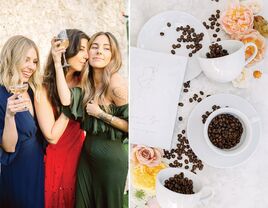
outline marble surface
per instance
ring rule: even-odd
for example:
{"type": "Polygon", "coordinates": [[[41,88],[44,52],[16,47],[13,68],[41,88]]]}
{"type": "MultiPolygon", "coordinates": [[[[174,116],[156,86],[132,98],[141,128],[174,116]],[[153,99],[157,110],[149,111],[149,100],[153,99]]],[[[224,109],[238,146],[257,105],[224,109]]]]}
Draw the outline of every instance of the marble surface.
{"type": "MultiPolygon", "coordinates": [[[[247,88],[242,89],[233,87],[232,83],[222,84],[216,83],[209,80],[202,74],[191,81],[191,87],[189,93],[180,93],[180,99],[182,102],[189,103],[188,100],[195,92],[203,91],[207,94],[226,93],[230,93],[241,96],[254,106],[261,118],[262,122],[262,134],[259,145],[256,150],[248,160],[236,167],[232,168],[222,169],[211,167],[205,164],[204,169],[197,172],[204,182],[214,189],[215,195],[205,207],[210,208],[264,208],[268,207],[268,178],[267,174],[268,170],[268,160],[266,159],[268,150],[268,96],[264,93],[268,85],[268,53],[266,50],[265,58],[260,62],[256,64],[249,69],[250,74],[257,69],[261,70],[264,73],[260,79],[254,79],[251,75],[247,88]]],[[[209,0],[169,0],[165,1],[157,0],[136,0],[131,2],[131,23],[130,40],[131,46],[136,46],[137,37],[140,30],[144,23],[151,17],[160,12],[173,9],[190,13],[202,21],[206,20],[217,9],[224,10],[227,6],[228,1],[219,0],[219,3],[209,0]]],[[[186,128],[187,118],[196,104],[192,103],[178,109],[177,117],[182,116],[185,122],[176,122],[173,139],[173,147],[176,143],[176,136],[180,131],[186,128]]],[[[264,9],[261,14],[268,19],[268,2],[264,0],[264,9]]],[[[134,205],[133,201],[131,198],[131,207],[139,207],[134,205]]],[[[221,38],[227,38],[222,31],[221,38]]],[[[268,45],[268,39],[266,41],[268,45]]]]}

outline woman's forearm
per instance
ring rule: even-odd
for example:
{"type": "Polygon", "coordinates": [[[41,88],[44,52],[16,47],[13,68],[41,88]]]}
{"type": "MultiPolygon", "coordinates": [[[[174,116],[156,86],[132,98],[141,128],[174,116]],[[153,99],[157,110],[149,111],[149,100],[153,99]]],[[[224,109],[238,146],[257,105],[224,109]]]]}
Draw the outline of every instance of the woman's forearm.
{"type": "Polygon", "coordinates": [[[51,129],[51,131],[46,133],[45,136],[48,142],[54,144],[56,144],[62,135],[66,128],[69,120],[66,116],[62,113],[59,117],[55,122],[51,129]]]}
{"type": "Polygon", "coordinates": [[[7,152],[11,152],[9,153],[15,152],[16,145],[18,140],[18,135],[15,120],[15,116],[7,115],[5,117],[5,121],[2,138],[2,148],[7,152]]]}
{"type": "Polygon", "coordinates": [[[44,136],[49,143],[51,143],[56,144],[66,128],[67,125],[69,120],[63,113],[56,119],[53,110],[53,108],[51,104],[48,99],[48,96],[46,90],[42,87],[40,99],[38,101],[35,96],[35,102],[34,102],[37,119],[41,130],[44,136]]]}
{"type": "Polygon", "coordinates": [[[57,88],[58,92],[62,105],[67,106],[71,104],[71,93],[67,84],[64,74],[63,69],[61,63],[55,63],[56,79],[57,88]]]}
{"type": "Polygon", "coordinates": [[[109,114],[104,112],[103,110],[102,112],[97,115],[97,119],[98,118],[109,124],[114,127],[119,129],[125,132],[128,132],[128,122],[125,120],[115,116],[109,114]]]}

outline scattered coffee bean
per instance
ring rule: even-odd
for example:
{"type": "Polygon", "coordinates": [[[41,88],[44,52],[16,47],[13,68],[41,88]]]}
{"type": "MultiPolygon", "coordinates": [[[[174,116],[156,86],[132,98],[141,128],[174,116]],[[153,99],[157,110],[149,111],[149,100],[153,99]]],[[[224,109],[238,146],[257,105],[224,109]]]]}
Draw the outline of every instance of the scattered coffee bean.
{"type": "Polygon", "coordinates": [[[160,32],[160,36],[164,36],[164,32],[160,32]]]}
{"type": "Polygon", "coordinates": [[[179,102],[178,105],[182,107],[183,106],[185,105],[181,102],[179,102]]]}
{"type": "Polygon", "coordinates": [[[212,111],[211,112],[207,111],[201,116],[202,118],[202,122],[204,125],[209,115],[216,110],[220,109],[222,107],[215,105],[212,106],[212,111]]]}
{"type": "Polygon", "coordinates": [[[171,52],[174,56],[175,53],[175,50],[171,50],[171,52]]]}
{"type": "Polygon", "coordinates": [[[184,118],[180,116],[179,119],[179,121],[182,121],[183,119],[184,118]]]}
{"type": "Polygon", "coordinates": [[[188,92],[188,89],[183,89],[183,92],[186,92],[184,93],[188,92]]]}
{"type": "MultiPolygon", "coordinates": [[[[220,23],[218,21],[220,18],[220,10],[215,10],[217,11],[213,14],[211,14],[211,15],[207,20],[209,21],[207,22],[204,21],[203,24],[205,28],[209,30],[210,29],[215,31],[218,32],[220,31],[220,27],[219,29],[220,23]],[[219,28],[216,28],[217,27],[219,28]]],[[[214,35],[212,36],[215,38],[218,36],[214,35]]]]}
{"type": "Polygon", "coordinates": [[[169,21],[167,24],[168,27],[171,27],[171,23],[169,21]]]}

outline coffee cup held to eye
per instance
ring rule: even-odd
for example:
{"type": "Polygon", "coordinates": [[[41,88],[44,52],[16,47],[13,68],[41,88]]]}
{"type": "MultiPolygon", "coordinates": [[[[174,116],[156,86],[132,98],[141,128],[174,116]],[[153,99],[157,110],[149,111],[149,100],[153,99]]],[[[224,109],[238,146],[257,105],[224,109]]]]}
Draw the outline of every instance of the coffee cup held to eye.
{"type": "Polygon", "coordinates": [[[244,43],[240,41],[236,40],[226,40],[217,42],[223,49],[227,50],[229,54],[221,57],[213,58],[207,58],[205,54],[209,52],[209,46],[203,49],[203,51],[198,55],[198,59],[201,67],[205,75],[210,79],[218,82],[222,82],[222,83],[231,81],[238,77],[242,71],[244,67],[254,59],[257,54],[258,50],[255,44],[250,42],[244,45],[244,43]],[[254,47],[254,53],[246,61],[245,52],[248,47],[254,47]]]}

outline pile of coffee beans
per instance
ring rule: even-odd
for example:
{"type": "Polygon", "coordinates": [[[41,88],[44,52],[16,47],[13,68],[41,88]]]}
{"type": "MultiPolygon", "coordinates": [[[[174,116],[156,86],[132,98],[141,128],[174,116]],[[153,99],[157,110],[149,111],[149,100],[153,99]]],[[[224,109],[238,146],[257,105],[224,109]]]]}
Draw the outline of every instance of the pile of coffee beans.
{"type": "Polygon", "coordinates": [[[221,38],[219,38],[217,33],[220,32],[220,23],[218,21],[220,18],[220,10],[216,10],[216,12],[209,17],[207,22],[204,21],[203,23],[204,27],[208,30],[210,29],[214,31],[215,32],[212,36],[217,40],[215,41],[221,41],[221,38]]]}
{"type": "Polygon", "coordinates": [[[202,116],[202,122],[204,125],[209,115],[216,110],[220,109],[221,107],[217,105],[213,105],[212,107],[212,111],[206,111],[202,116]]]}
{"type": "Polygon", "coordinates": [[[210,51],[206,53],[206,57],[209,58],[215,58],[222,57],[230,54],[228,52],[225,48],[224,50],[223,47],[217,43],[215,43],[209,46],[210,51]]]}
{"type": "Polygon", "coordinates": [[[178,193],[185,194],[194,194],[193,187],[193,182],[192,180],[187,178],[188,177],[184,177],[184,173],[182,171],[180,174],[176,174],[172,177],[164,181],[164,186],[170,190],[178,193]]]}
{"type": "Polygon", "coordinates": [[[176,149],[172,149],[169,151],[164,149],[164,153],[163,158],[165,158],[169,160],[173,159],[174,161],[169,163],[170,168],[171,167],[183,167],[186,169],[191,169],[190,171],[194,173],[197,169],[202,170],[204,166],[202,162],[195,154],[190,147],[188,139],[186,137],[186,132],[187,131],[183,130],[177,136],[178,144],[177,142],[176,149]]]}
{"type": "Polygon", "coordinates": [[[243,127],[239,119],[232,115],[227,113],[218,115],[214,118],[213,118],[208,127],[208,136],[213,145],[221,149],[229,149],[236,146],[240,141],[243,131],[243,127]]]}
{"type": "MultiPolygon", "coordinates": [[[[204,35],[204,33],[196,33],[195,29],[190,26],[191,25],[187,25],[185,26],[181,26],[176,28],[176,32],[180,32],[180,34],[176,40],[176,42],[171,45],[171,54],[176,54],[176,49],[178,49],[182,47],[182,43],[183,43],[187,44],[185,45],[186,49],[190,50],[188,56],[191,57],[198,51],[202,48],[201,40],[202,42],[204,35]]],[[[169,22],[167,22],[167,27],[171,27],[171,23],[169,22]]],[[[165,35],[164,32],[160,32],[160,36],[164,36],[165,35]]]]}

